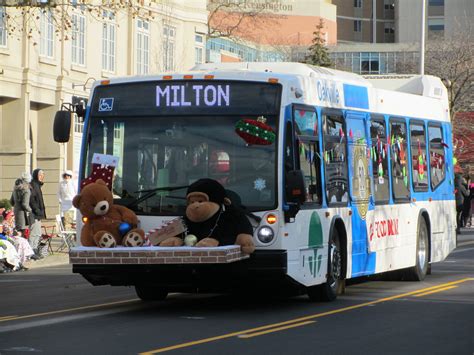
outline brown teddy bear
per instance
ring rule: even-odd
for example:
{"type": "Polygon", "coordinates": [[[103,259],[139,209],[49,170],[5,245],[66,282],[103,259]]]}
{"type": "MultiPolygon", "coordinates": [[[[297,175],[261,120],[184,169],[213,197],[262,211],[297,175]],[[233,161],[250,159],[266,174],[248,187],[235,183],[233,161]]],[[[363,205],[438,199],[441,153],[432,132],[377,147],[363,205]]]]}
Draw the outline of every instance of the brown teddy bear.
{"type": "MultiPolygon", "coordinates": [[[[187,230],[188,236],[184,239],[187,241],[189,236],[195,236],[196,242],[195,246],[200,247],[215,247],[219,245],[240,245],[243,253],[250,254],[255,250],[255,245],[253,241],[253,228],[246,216],[242,211],[232,206],[230,199],[226,196],[226,192],[223,186],[215,180],[206,178],[198,180],[189,186],[187,193],[187,206],[184,220],[187,230]]],[[[184,242],[182,238],[178,237],[171,237],[162,241],[159,246],[181,246],[184,242]]]]}
{"type": "Polygon", "coordinates": [[[123,206],[113,204],[113,195],[103,180],[99,179],[97,181],[90,183],[83,188],[80,193],[73,198],[73,206],[80,210],[82,216],[86,218],[81,233],[81,244],[84,246],[98,246],[104,248],[112,248],[119,245],[134,247],[143,245],[145,232],[141,229],[137,228],[138,219],[134,212],[123,206]]]}

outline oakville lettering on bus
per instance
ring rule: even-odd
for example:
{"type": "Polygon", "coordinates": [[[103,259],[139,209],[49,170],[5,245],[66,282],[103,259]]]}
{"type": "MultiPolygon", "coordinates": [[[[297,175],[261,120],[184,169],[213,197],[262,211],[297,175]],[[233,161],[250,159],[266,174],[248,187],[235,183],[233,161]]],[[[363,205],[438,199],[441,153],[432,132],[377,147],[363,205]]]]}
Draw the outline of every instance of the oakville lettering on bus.
{"type": "Polygon", "coordinates": [[[384,220],[374,222],[370,224],[369,229],[369,237],[371,242],[375,237],[380,238],[388,236],[394,236],[399,234],[398,228],[398,224],[399,220],[397,219],[390,219],[384,220]]]}
{"type": "Polygon", "coordinates": [[[163,87],[161,86],[156,86],[156,107],[179,107],[194,106],[213,107],[230,106],[230,85],[192,85],[191,88],[185,86],[187,85],[167,85],[163,87]]]}
{"type": "Polygon", "coordinates": [[[320,101],[326,101],[332,104],[339,104],[340,102],[340,95],[338,90],[336,86],[335,85],[331,86],[329,86],[327,82],[322,81],[318,81],[317,83],[317,87],[318,97],[320,101]]]}

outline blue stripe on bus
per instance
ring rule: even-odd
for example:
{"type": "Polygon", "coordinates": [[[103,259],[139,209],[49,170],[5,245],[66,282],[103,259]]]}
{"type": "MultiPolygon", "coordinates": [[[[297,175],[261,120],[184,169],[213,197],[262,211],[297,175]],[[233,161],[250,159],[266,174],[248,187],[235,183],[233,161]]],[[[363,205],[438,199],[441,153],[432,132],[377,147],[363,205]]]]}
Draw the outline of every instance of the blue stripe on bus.
{"type": "Polygon", "coordinates": [[[363,109],[369,109],[368,95],[368,91],[366,87],[347,84],[343,84],[344,98],[344,103],[346,107],[358,108],[363,109]]]}

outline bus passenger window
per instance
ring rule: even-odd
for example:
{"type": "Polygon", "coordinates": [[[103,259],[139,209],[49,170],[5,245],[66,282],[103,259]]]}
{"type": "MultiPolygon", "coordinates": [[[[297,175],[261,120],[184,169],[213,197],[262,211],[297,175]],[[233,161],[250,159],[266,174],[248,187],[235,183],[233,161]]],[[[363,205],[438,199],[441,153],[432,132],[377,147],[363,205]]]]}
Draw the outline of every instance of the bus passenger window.
{"type": "Polygon", "coordinates": [[[445,178],[445,153],[444,144],[442,139],[443,135],[442,129],[440,125],[429,124],[428,128],[429,140],[429,161],[430,167],[431,187],[434,191],[438,187],[445,178]]]}
{"type": "Polygon", "coordinates": [[[295,107],[293,114],[295,125],[296,148],[299,156],[298,167],[303,173],[305,184],[305,189],[306,203],[314,203],[321,204],[322,200],[321,177],[320,169],[321,161],[319,152],[318,119],[317,114],[314,108],[295,107]]]}
{"type": "Polygon", "coordinates": [[[345,130],[343,124],[343,120],[341,115],[332,115],[324,114],[324,148],[322,156],[324,161],[325,171],[326,194],[328,203],[335,203],[348,202],[348,182],[346,138],[345,130]]]}
{"type": "Polygon", "coordinates": [[[413,187],[414,191],[428,191],[428,176],[426,154],[426,141],[425,128],[422,123],[411,123],[410,126],[410,139],[411,151],[412,173],[413,187]]]}
{"type": "Polygon", "coordinates": [[[303,173],[305,184],[306,203],[316,203],[320,204],[322,200],[321,191],[321,184],[320,167],[321,161],[318,152],[318,145],[316,141],[314,142],[300,142],[299,147],[299,151],[300,167],[303,173]]]}
{"type": "Polygon", "coordinates": [[[372,151],[371,156],[374,185],[374,192],[375,202],[388,202],[389,198],[388,162],[389,147],[387,143],[385,124],[384,120],[371,120],[370,132],[372,145],[372,151]]]}
{"type": "Polygon", "coordinates": [[[390,148],[391,156],[392,178],[393,197],[397,200],[410,198],[408,165],[406,125],[404,122],[396,121],[391,121],[390,126],[390,148]]]}

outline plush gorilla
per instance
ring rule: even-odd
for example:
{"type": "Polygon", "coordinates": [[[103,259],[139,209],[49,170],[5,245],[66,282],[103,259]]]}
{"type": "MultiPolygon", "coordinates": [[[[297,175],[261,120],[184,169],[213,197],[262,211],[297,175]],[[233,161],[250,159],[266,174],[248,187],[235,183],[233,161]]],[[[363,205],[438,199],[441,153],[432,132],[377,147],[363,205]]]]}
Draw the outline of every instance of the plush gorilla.
{"type": "MultiPolygon", "coordinates": [[[[208,178],[198,180],[189,186],[187,193],[187,206],[184,220],[187,227],[187,234],[197,236],[197,247],[215,247],[219,245],[240,245],[243,253],[250,254],[256,249],[252,238],[253,230],[252,226],[243,212],[231,205],[230,199],[226,197],[226,193],[224,187],[218,182],[208,178]]],[[[179,246],[183,245],[183,239],[176,237],[171,237],[160,243],[160,246],[179,246]]]]}

